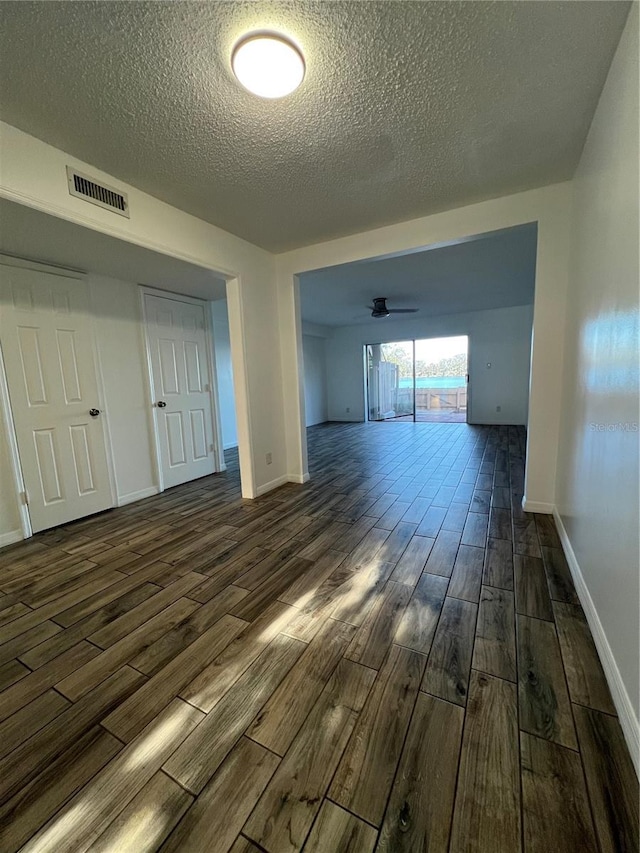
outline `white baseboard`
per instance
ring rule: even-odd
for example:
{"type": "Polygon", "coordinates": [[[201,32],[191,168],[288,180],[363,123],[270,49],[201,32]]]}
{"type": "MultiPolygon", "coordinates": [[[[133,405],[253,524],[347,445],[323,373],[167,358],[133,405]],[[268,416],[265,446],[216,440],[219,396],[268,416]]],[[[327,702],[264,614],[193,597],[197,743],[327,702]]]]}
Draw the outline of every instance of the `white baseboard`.
{"type": "Polygon", "coordinates": [[[159,490],[157,486],[153,486],[148,488],[134,492],[119,496],[117,499],[117,506],[123,506],[155,495],[159,493],[159,490]]]}
{"type": "Polygon", "coordinates": [[[16,530],[10,531],[0,535],[0,548],[10,545],[23,540],[24,536],[22,530],[18,529],[16,530]]]}
{"type": "Polygon", "coordinates": [[[611,693],[621,726],[637,775],[640,777],[640,726],[601,622],[560,515],[556,507],[553,507],[553,515],[567,561],[569,565],[579,599],[586,616],[611,693]]]}
{"type": "Polygon", "coordinates": [[[301,475],[297,474],[288,475],[287,481],[292,483],[299,484],[304,484],[310,480],[310,476],[308,472],[301,475]]]}
{"type": "Polygon", "coordinates": [[[256,498],[272,490],[289,482],[289,477],[285,474],[256,488],[256,498]]]}
{"type": "Polygon", "coordinates": [[[522,507],[525,512],[544,514],[553,514],[554,510],[554,505],[551,503],[531,501],[527,500],[525,495],[522,500],[522,507]]]}

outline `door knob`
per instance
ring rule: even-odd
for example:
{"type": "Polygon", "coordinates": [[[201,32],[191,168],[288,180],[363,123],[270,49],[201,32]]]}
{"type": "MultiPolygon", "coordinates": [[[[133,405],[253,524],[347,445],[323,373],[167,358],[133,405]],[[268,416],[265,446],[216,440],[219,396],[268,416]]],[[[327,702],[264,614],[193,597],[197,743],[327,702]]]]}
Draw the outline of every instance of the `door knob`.
{"type": "Polygon", "coordinates": [[[161,408],[165,408],[167,404],[166,403],[166,402],[161,400],[157,402],[157,407],[161,408]]]}
{"type": "Polygon", "coordinates": [[[100,412],[100,410],[96,408],[91,408],[89,411],[90,416],[95,418],[95,417],[99,416],[100,412]]]}

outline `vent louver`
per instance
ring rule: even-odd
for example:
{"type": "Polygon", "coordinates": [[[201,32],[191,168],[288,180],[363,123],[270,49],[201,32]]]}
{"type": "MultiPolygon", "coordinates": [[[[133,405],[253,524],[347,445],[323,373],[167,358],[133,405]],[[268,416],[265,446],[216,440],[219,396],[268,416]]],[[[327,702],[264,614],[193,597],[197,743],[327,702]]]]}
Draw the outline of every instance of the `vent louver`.
{"type": "Polygon", "coordinates": [[[71,195],[97,205],[125,217],[129,218],[129,210],[127,196],[116,189],[97,182],[72,168],[67,166],[67,174],[69,191],[71,195]]]}

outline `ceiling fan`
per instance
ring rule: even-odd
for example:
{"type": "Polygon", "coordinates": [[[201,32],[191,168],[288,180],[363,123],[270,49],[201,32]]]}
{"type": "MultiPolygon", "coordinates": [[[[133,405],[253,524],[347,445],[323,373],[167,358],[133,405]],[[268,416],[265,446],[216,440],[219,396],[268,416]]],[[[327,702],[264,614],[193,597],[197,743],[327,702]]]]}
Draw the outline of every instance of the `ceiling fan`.
{"type": "Polygon", "coordinates": [[[386,297],[373,298],[373,306],[367,306],[372,308],[371,316],[374,318],[383,318],[388,316],[391,314],[414,313],[420,310],[416,308],[389,309],[386,305],[386,297]]]}

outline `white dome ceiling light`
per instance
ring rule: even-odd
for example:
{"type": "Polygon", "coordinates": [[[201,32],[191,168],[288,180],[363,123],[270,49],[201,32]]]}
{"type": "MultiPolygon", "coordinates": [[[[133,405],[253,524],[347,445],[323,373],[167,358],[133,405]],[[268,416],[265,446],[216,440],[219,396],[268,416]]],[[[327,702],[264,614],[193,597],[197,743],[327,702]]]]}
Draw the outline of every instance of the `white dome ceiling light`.
{"type": "Polygon", "coordinates": [[[305,74],[305,61],[299,49],[290,41],[279,34],[263,32],[251,34],[240,40],[234,48],[231,61],[233,71],[238,80],[248,91],[262,98],[273,99],[284,97],[297,89],[301,84],[305,74]]]}

